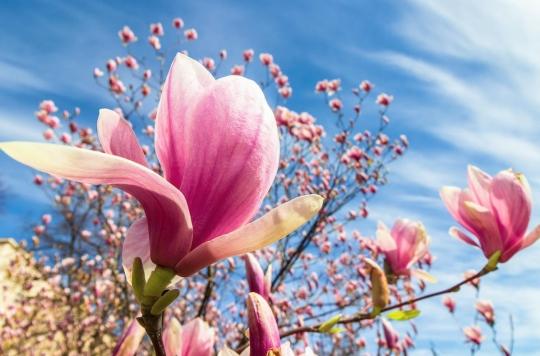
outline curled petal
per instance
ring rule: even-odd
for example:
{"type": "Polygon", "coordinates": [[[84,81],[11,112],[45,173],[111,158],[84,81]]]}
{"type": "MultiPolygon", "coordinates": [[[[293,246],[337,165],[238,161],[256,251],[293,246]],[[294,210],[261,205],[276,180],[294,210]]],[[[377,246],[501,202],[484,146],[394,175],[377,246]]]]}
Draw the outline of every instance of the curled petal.
{"type": "Polygon", "coordinates": [[[488,209],[472,202],[469,201],[464,203],[464,214],[466,214],[478,238],[483,251],[486,257],[490,256],[495,252],[502,249],[502,242],[495,218],[488,209]]]}
{"type": "Polygon", "coordinates": [[[480,247],[477,242],[473,240],[466,234],[460,230],[454,227],[450,228],[449,233],[452,237],[459,239],[468,244],[476,247],[480,247]]]}
{"type": "Polygon", "coordinates": [[[167,267],[173,267],[190,249],[192,233],[191,220],[185,199],[182,193],[159,175],[141,165],[120,157],[89,150],[59,145],[38,143],[16,142],[6,142],[0,144],[0,149],[16,160],[29,166],[52,175],[80,182],[92,184],[110,184],[123,190],[137,198],[145,210],[149,231],[151,258],[154,263],[167,267]]]}
{"type": "Polygon", "coordinates": [[[492,177],[475,166],[469,165],[468,168],[468,183],[477,204],[487,207],[491,206],[490,205],[490,186],[492,177]]]}
{"type": "Polygon", "coordinates": [[[513,244],[513,239],[521,238],[525,233],[529,222],[531,211],[531,196],[527,181],[522,175],[519,179],[517,175],[510,171],[503,171],[496,175],[491,182],[491,203],[492,209],[496,212],[496,216],[499,227],[503,235],[507,239],[506,243],[513,244]]]}
{"type": "Polygon", "coordinates": [[[144,166],[148,166],[145,156],[135,134],[128,121],[122,118],[114,111],[106,109],[100,109],[97,125],[99,139],[103,149],[107,153],[125,158],[140,164],[144,166]]]}
{"type": "Polygon", "coordinates": [[[155,131],[155,143],[156,153],[163,169],[165,178],[179,188],[185,172],[185,165],[189,152],[186,146],[189,139],[189,131],[185,128],[190,122],[186,114],[187,109],[206,87],[215,81],[212,75],[198,62],[182,54],[177,54],[173,62],[163,88],[163,92],[158,106],[155,131]]]}
{"type": "Polygon", "coordinates": [[[176,272],[182,276],[188,276],[217,261],[228,257],[240,255],[262,248],[284,237],[298,228],[312,218],[322,207],[323,200],[321,196],[313,194],[296,198],[275,208],[260,218],[228,234],[218,237],[199,246],[189,253],[175,268],[176,272]]]}

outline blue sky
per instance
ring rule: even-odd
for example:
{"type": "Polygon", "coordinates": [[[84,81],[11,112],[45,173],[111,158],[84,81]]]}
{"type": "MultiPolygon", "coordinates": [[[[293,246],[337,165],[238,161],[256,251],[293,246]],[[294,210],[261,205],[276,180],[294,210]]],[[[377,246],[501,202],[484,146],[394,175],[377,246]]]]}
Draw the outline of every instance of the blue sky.
{"type": "MultiPolygon", "coordinates": [[[[421,218],[432,237],[432,249],[437,257],[433,273],[439,277],[438,287],[457,281],[465,269],[482,267],[481,254],[450,238],[446,232],[453,223],[437,196],[441,185],[465,185],[466,164],[472,163],[491,173],[510,167],[527,174],[536,200],[540,202],[540,128],[537,117],[540,113],[540,96],[536,93],[540,83],[540,21],[540,4],[532,1],[379,1],[315,1],[303,2],[205,1],[179,2],[165,1],[141,2],[108,1],[64,2],[6,0],[0,6],[0,139],[41,139],[41,127],[32,116],[37,104],[42,98],[51,98],[63,107],[81,106],[86,122],[93,122],[99,108],[113,106],[109,97],[95,85],[90,71],[121,51],[115,34],[126,23],[144,38],[150,22],[162,21],[167,27],[174,16],[181,16],[187,24],[198,28],[200,39],[189,50],[195,57],[214,55],[224,46],[233,57],[228,63],[239,62],[241,51],[246,48],[271,52],[292,81],[294,95],[289,104],[293,109],[310,111],[320,120],[330,119],[324,104],[312,91],[318,79],[342,77],[344,88],[354,87],[364,78],[374,82],[377,89],[392,93],[396,98],[391,108],[391,134],[407,133],[412,146],[406,157],[391,167],[391,184],[383,189],[371,205],[371,216],[359,226],[365,234],[372,234],[378,219],[390,224],[397,217],[421,218]]],[[[540,308],[538,278],[540,254],[540,244],[521,253],[483,282],[482,298],[493,300],[498,309],[499,333],[504,342],[508,336],[507,314],[512,311],[516,325],[516,354],[533,354],[540,337],[540,313],[531,311],[540,308]]],[[[46,208],[39,192],[27,187],[33,172],[0,154],[0,177],[11,192],[7,206],[0,214],[0,236],[26,237],[22,229],[46,208]]],[[[441,312],[439,299],[422,304],[423,316],[417,321],[422,332],[415,355],[428,354],[431,341],[442,355],[460,355],[466,351],[458,326],[452,318],[441,312]]],[[[473,292],[466,287],[458,298],[458,310],[464,311],[460,321],[471,323],[473,292]]],[[[492,355],[495,349],[488,341],[480,354],[492,355]]],[[[536,208],[531,222],[540,222],[536,208]]]]}

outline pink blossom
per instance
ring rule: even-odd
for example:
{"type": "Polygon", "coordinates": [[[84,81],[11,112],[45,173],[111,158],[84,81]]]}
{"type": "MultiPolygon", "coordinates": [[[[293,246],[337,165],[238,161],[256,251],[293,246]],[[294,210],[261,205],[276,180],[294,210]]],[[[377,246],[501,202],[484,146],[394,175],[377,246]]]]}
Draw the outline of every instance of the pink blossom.
{"type": "Polygon", "coordinates": [[[39,185],[38,186],[43,184],[43,178],[42,176],[38,174],[39,175],[35,175],[33,181],[35,185],[39,185]]]}
{"type": "Polygon", "coordinates": [[[231,68],[231,74],[233,75],[237,75],[242,76],[244,74],[244,70],[245,70],[243,65],[236,65],[231,68]]]}
{"type": "Polygon", "coordinates": [[[52,216],[49,214],[45,214],[43,215],[42,216],[42,220],[43,224],[47,225],[51,223],[52,219],[52,216]]]}
{"type": "Polygon", "coordinates": [[[161,48],[161,43],[158,36],[153,35],[148,37],[148,42],[153,49],[157,51],[159,51],[161,48]]]}
{"type": "Polygon", "coordinates": [[[213,355],[213,350],[216,339],[215,330],[209,326],[206,322],[199,318],[194,319],[182,326],[176,318],[172,317],[169,321],[163,335],[163,341],[167,355],[190,356],[209,356],[213,355]]]}
{"type": "Polygon", "coordinates": [[[469,326],[462,329],[466,338],[468,342],[470,342],[476,345],[480,345],[482,342],[484,338],[482,334],[482,330],[477,326],[469,326]]]}
{"type": "Polygon", "coordinates": [[[122,43],[127,44],[137,41],[137,38],[133,32],[128,26],[124,26],[118,33],[119,38],[121,39],[122,43]]]}
{"type": "Polygon", "coordinates": [[[117,62],[115,60],[111,59],[109,59],[106,63],[106,67],[108,72],[112,72],[116,70],[117,68],[117,62]]]}
{"type": "Polygon", "coordinates": [[[40,109],[45,111],[48,114],[50,114],[58,111],[58,109],[55,104],[54,101],[50,100],[45,100],[41,102],[39,107],[40,109]]]}
{"type": "Polygon", "coordinates": [[[244,50],[243,54],[243,58],[245,62],[251,62],[253,58],[254,54],[254,50],[252,49],[246,49],[248,50],[244,50]]]}
{"type": "Polygon", "coordinates": [[[515,254],[521,250],[530,246],[540,237],[540,225],[527,234],[526,231],[530,221],[532,198],[530,188],[524,175],[516,173],[511,170],[500,171],[494,178],[474,166],[468,166],[468,189],[460,189],[456,187],[443,187],[440,193],[443,201],[453,218],[477,239],[475,240],[466,233],[456,228],[450,228],[450,234],[466,243],[481,249],[487,259],[498,251],[502,252],[498,262],[506,262],[515,254]]]}
{"type": "Polygon", "coordinates": [[[133,69],[135,70],[139,68],[139,65],[137,61],[133,56],[129,55],[125,58],[124,59],[124,63],[129,69],[133,69]]]}
{"type": "Polygon", "coordinates": [[[187,29],[184,33],[185,38],[190,41],[197,40],[198,36],[198,35],[197,31],[193,28],[189,29],[187,29]]]}
{"type": "Polygon", "coordinates": [[[383,318],[381,320],[383,328],[384,338],[386,346],[389,350],[393,350],[397,348],[399,340],[399,336],[392,326],[390,322],[383,318]]]}
{"type": "Polygon", "coordinates": [[[362,90],[367,93],[369,93],[373,88],[374,87],[373,84],[366,80],[365,80],[361,82],[359,86],[361,90],[362,90]]]}
{"type": "Polygon", "coordinates": [[[158,23],[154,23],[150,24],[150,30],[151,34],[158,36],[163,36],[164,34],[164,30],[162,25],[159,21],[158,23]]]}
{"type": "Polygon", "coordinates": [[[455,300],[451,297],[449,296],[445,296],[443,299],[443,304],[448,310],[452,315],[455,312],[456,304],[455,300]]]}
{"type": "Polygon", "coordinates": [[[48,141],[52,139],[54,136],[54,131],[50,129],[48,129],[44,131],[43,134],[44,139],[48,141]]]}
{"type": "Polygon", "coordinates": [[[267,53],[261,53],[259,56],[259,58],[262,64],[266,66],[268,66],[273,63],[273,57],[271,54],[267,53]]]}
{"type": "Polygon", "coordinates": [[[382,106],[386,107],[390,105],[393,100],[393,96],[383,93],[382,93],[377,96],[376,103],[382,106]]]}
{"type": "Polygon", "coordinates": [[[60,140],[65,144],[69,144],[71,141],[71,135],[68,134],[68,133],[64,133],[60,136],[60,140]]]}
{"type": "Polygon", "coordinates": [[[493,325],[495,322],[495,314],[493,305],[490,301],[484,300],[478,300],[476,304],[476,309],[481,316],[482,314],[482,316],[489,325],[493,325]]]}
{"type": "Polygon", "coordinates": [[[329,101],[329,105],[332,111],[337,112],[342,110],[343,105],[340,99],[339,99],[336,98],[329,101]]]}
{"type": "Polygon", "coordinates": [[[204,58],[203,58],[202,62],[205,68],[211,71],[215,70],[216,66],[215,67],[215,62],[212,58],[206,57],[204,58]]]}
{"type": "Polygon", "coordinates": [[[220,59],[222,60],[226,60],[227,58],[227,51],[225,49],[221,49],[223,50],[220,50],[219,55],[220,59]]]}
{"type": "Polygon", "coordinates": [[[147,81],[148,80],[151,78],[152,74],[151,70],[150,69],[146,69],[143,73],[143,79],[147,81]]]}
{"type": "Polygon", "coordinates": [[[156,153],[164,173],[164,178],[150,170],[142,149],[129,123],[112,110],[101,110],[98,122],[98,134],[104,153],[69,146],[22,142],[0,143],[0,148],[10,156],[34,168],[55,176],[91,184],[110,184],[127,192],[140,202],[146,215],[131,225],[123,245],[123,263],[128,276],[135,257],[140,257],[147,268],[154,264],[175,270],[178,275],[188,276],[219,260],[257,250],[274,242],[298,228],[316,214],[322,206],[322,196],[308,195],[290,200],[250,223],[273,182],[279,164],[279,139],[275,118],[259,86],[251,80],[237,76],[229,76],[217,80],[198,62],[178,53],[166,80],[157,113],[155,140],[156,153]]]}
{"type": "Polygon", "coordinates": [[[172,26],[177,29],[180,29],[184,27],[184,22],[181,18],[177,17],[178,18],[174,18],[172,22],[172,26]]]}
{"type": "Polygon", "coordinates": [[[379,247],[384,254],[389,265],[395,275],[408,275],[411,273],[410,269],[427,251],[430,239],[422,223],[408,220],[409,219],[397,219],[391,231],[380,221],[377,231],[377,243],[379,247]]]}
{"type": "Polygon", "coordinates": [[[320,93],[321,92],[326,92],[326,91],[328,87],[328,82],[327,80],[323,80],[318,82],[317,82],[315,87],[315,91],[320,93]]]}
{"type": "Polygon", "coordinates": [[[288,86],[287,86],[280,88],[278,91],[281,96],[285,99],[287,99],[291,97],[292,93],[292,88],[288,86]]]}
{"type": "Polygon", "coordinates": [[[249,293],[247,302],[249,331],[250,349],[250,356],[266,355],[271,351],[278,351],[281,347],[281,343],[279,331],[275,318],[270,307],[263,297],[255,293],[249,293]]]}

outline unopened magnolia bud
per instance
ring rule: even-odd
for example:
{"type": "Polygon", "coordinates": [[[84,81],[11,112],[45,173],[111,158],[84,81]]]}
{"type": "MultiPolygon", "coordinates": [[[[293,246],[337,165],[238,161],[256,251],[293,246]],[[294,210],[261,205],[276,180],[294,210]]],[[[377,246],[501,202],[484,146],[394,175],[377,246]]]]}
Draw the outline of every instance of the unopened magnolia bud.
{"type": "Polygon", "coordinates": [[[378,266],[376,262],[370,259],[366,258],[365,263],[370,267],[369,270],[370,278],[372,286],[371,292],[372,296],[373,312],[377,315],[389,302],[389,293],[387,281],[386,277],[383,270],[378,266]]]}

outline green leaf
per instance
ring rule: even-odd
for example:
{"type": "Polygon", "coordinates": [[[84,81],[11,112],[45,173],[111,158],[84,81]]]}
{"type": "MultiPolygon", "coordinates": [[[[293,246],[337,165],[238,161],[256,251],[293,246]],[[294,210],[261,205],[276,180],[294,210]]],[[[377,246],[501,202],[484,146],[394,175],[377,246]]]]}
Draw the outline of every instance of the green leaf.
{"type": "Polygon", "coordinates": [[[416,309],[412,309],[414,310],[396,310],[391,312],[386,315],[387,318],[398,321],[405,321],[413,319],[419,316],[421,312],[416,309]]]}
{"type": "Polygon", "coordinates": [[[175,273],[173,269],[165,267],[156,266],[155,270],[151,273],[149,278],[144,288],[144,296],[156,297],[160,297],[162,293],[168,286],[174,277],[175,273]]]}
{"type": "Polygon", "coordinates": [[[132,287],[134,291],[135,296],[138,302],[141,303],[144,292],[145,284],[145,274],[141,258],[137,257],[134,260],[132,268],[132,287]]]}
{"type": "Polygon", "coordinates": [[[177,289],[172,289],[174,290],[169,290],[162,295],[154,304],[151,309],[151,314],[157,316],[161,314],[179,295],[179,290],[177,289]]]}
{"type": "Polygon", "coordinates": [[[320,325],[318,329],[319,329],[319,331],[324,333],[328,332],[332,332],[331,331],[336,324],[338,323],[341,318],[341,314],[339,314],[329,319],[320,325]]]}

